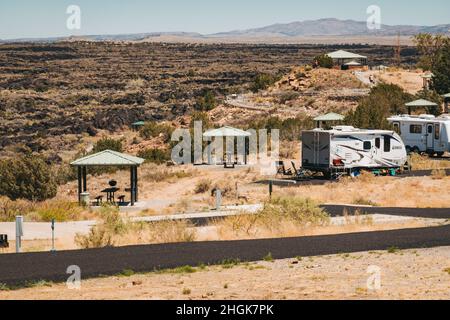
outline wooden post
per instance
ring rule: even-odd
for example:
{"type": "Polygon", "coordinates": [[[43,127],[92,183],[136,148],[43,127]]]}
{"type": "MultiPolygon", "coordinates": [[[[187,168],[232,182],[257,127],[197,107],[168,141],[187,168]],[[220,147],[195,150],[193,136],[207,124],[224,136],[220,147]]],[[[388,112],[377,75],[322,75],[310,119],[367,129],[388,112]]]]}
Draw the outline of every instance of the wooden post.
{"type": "Polygon", "coordinates": [[[130,167],[130,192],[131,202],[131,206],[134,206],[134,167],[130,167]]]}
{"type": "Polygon", "coordinates": [[[83,178],[83,192],[87,192],[87,168],[85,165],[83,168],[82,166],[83,178]]]}
{"type": "Polygon", "coordinates": [[[82,169],[79,165],[77,168],[78,176],[78,196],[79,204],[81,204],[81,200],[82,186],[82,169]]]}
{"type": "Polygon", "coordinates": [[[273,187],[273,180],[270,180],[269,183],[269,196],[270,200],[272,199],[273,187]]]}
{"type": "Polygon", "coordinates": [[[136,165],[135,170],[135,201],[138,202],[138,168],[136,165]]]}

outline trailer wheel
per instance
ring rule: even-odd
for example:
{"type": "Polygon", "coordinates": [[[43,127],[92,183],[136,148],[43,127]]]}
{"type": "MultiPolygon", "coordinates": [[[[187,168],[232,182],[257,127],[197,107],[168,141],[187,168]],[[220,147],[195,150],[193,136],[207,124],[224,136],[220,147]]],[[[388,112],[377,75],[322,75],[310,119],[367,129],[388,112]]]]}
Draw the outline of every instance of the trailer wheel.
{"type": "Polygon", "coordinates": [[[417,146],[412,149],[412,153],[419,154],[421,153],[419,148],[417,146]]]}
{"type": "Polygon", "coordinates": [[[436,156],[439,158],[443,157],[444,153],[445,152],[438,152],[437,154],[436,152],[436,156]]]}

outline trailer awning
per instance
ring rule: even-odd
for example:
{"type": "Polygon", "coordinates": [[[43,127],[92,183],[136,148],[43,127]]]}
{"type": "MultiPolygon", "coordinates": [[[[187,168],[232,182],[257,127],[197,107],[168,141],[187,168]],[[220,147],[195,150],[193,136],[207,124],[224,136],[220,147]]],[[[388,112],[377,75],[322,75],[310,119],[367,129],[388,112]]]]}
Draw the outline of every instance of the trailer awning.
{"type": "Polygon", "coordinates": [[[329,121],[342,121],[346,118],[345,117],[339,114],[335,113],[329,113],[325,115],[324,115],[314,118],[314,121],[328,122],[329,121]]]}

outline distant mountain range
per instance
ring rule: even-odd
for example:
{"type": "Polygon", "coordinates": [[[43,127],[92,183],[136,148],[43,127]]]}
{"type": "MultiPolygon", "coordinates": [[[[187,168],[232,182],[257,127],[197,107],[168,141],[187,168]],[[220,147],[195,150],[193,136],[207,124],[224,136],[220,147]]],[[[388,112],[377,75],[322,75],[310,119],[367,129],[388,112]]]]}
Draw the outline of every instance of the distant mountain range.
{"type": "Polygon", "coordinates": [[[51,38],[29,39],[19,39],[4,41],[2,42],[25,41],[43,41],[48,42],[69,40],[102,41],[152,41],[152,39],[186,39],[204,41],[219,39],[223,40],[232,39],[236,41],[252,39],[278,38],[282,38],[287,39],[291,38],[312,37],[341,37],[345,36],[360,37],[390,37],[399,35],[404,36],[412,36],[421,33],[442,34],[446,34],[450,35],[450,24],[431,26],[397,25],[381,25],[381,29],[377,30],[368,30],[366,22],[351,20],[342,20],[331,18],[325,19],[294,22],[285,24],[276,24],[260,28],[241,30],[204,35],[199,33],[181,32],[159,32],[132,34],[110,35],[93,35],[51,38]]]}
{"type": "Polygon", "coordinates": [[[222,37],[227,36],[241,36],[269,34],[272,35],[290,37],[297,37],[302,36],[306,37],[317,36],[368,36],[372,35],[379,36],[395,36],[399,33],[403,36],[411,36],[421,33],[446,34],[450,34],[450,24],[433,26],[424,26],[402,25],[393,26],[385,25],[381,25],[381,30],[368,30],[366,22],[350,20],[340,20],[331,18],[329,19],[312,20],[300,22],[295,22],[284,24],[276,24],[260,28],[229,32],[216,34],[211,36],[218,36],[222,37]]]}

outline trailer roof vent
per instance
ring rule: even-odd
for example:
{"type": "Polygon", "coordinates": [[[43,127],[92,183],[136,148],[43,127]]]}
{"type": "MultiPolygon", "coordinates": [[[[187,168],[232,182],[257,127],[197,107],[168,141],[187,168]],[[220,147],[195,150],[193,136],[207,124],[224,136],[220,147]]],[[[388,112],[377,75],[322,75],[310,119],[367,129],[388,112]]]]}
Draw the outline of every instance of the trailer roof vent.
{"type": "Polygon", "coordinates": [[[432,120],[430,119],[434,119],[437,118],[433,115],[425,114],[423,114],[419,116],[421,119],[432,120]]]}
{"type": "Polygon", "coordinates": [[[338,131],[355,131],[359,130],[357,129],[352,126],[337,126],[332,128],[335,130],[338,131]]]}

